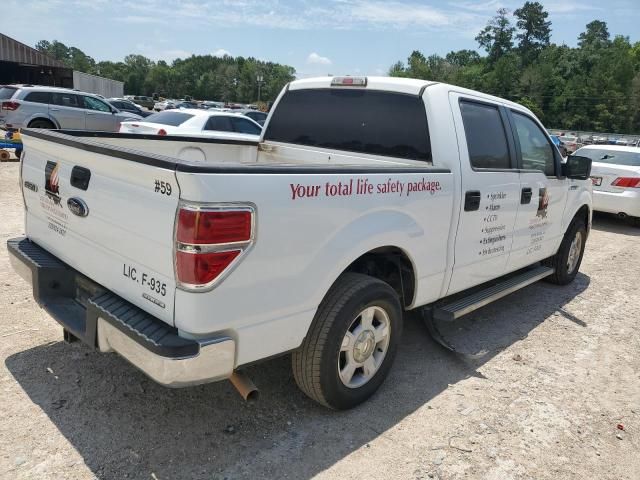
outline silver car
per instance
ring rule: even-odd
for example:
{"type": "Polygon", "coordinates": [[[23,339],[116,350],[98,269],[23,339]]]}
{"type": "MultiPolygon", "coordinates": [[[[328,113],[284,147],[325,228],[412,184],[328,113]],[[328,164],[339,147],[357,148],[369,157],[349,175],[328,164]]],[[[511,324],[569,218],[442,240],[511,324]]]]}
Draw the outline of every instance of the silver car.
{"type": "Polygon", "coordinates": [[[142,119],[138,115],[119,111],[98,96],[70,89],[40,86],[14,85],[0,86],[0,127],[8,129],[31,128],[64,129],[118,132],[121,123],[125,121],[142,119]]]}

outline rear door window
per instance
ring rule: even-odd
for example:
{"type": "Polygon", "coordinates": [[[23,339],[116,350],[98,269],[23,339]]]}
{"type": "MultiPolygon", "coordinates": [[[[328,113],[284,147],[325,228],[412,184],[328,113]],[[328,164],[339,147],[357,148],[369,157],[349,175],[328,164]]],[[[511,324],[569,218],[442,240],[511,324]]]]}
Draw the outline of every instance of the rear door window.
{"type": "Polygon", "coordinates": [[[511,164],[506,134],[498,106],[461,100],[460,105],[470,160],[472,167],[480,169],[511,169],[511,164]]]}
{"type": "Polygon", "coordinates": [[[211,116],[205,125],[204,130],[216,131],[233,132],[234,130],[233,126],[231,122],[231,118],[227,116],[211,116]]]}
{"type": "Polygon", "coordinates": [[[30,92],[25,96],[24,101],[36,103],[46,104],[50,103],[51,96],[49,92],[30,92]]]}
{"type": "Polygon", "coordinates": [[[431,161],[431,149],[425,107],[422,99],[416,95],[371,90],[338,88],[340,89],[316,89],[294,90],[287,92],[279,102],[271,118],[264,140],[368,154],[415,160],[431,161]]]}
{"type": "Polygon", "coordinates": [[[67,107],[80,108],[84,108],[84,106],[79,95],[63,92],[55,92],[51,94],[51,103],[55,105],[67,107]]]}

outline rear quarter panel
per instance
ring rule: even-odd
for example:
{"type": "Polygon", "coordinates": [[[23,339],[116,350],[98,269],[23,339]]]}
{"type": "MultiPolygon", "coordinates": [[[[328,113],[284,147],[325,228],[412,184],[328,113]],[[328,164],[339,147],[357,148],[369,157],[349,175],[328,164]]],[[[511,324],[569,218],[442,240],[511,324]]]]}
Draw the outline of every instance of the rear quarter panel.
{"type": "Polygon", "coordinates": [[[256,242],[252,249],[228,278],[210,292],[192,293],[178,289],[176,293],[175,324],[182,331],[198,336],[224,330],[238,341],[237,366],[299,347],[304,338],[319,304],[331,285],[347,266],[364,253],[383,246],[394,246],[403,250],[414,264],[418,289],[413,305],[424,303],[426,298],[439,295],[445,270],[452,204],[453,177],[448,173],[431,173],[426,168],[424,173],[326,174],[273,173],[261,174],[196,174],[177,172],[182,199],[197,202],[248,202],[256,205],[256,242]],[[408,192],[409,186],[431,181],[431,191],[408,192]],[[343,194],[332,195],[328,187],[343,184],[343,194]],[[402,190],[384,193],[390,184],[402,185],[402,190]],[[367,193],[359,194],[356,187],[366,180],[367,193]],[[306,192],[301,197],[293,192],[299,187],[306,192]],[[307,190],[317,194],[309,196],[307,190]]]}

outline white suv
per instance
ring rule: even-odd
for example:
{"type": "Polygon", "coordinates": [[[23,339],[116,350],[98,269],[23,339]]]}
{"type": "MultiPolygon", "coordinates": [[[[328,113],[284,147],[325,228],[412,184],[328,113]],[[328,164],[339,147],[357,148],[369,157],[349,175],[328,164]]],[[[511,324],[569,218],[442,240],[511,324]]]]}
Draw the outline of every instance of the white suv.
{"type": "Polygon", "coordinates": [[[118,131],[121,121],[142,119],[137,115],[119,111],[98,96],[70,89],[40,86],[19,85],[0,86],[0,127],[9,129],[32,128],[107,131],[118,131]]]}

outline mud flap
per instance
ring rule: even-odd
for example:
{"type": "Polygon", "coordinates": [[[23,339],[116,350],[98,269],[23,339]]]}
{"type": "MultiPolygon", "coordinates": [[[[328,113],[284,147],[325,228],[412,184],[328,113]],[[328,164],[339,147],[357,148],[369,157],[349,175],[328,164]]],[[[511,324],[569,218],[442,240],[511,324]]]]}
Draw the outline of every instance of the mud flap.
{"type": "Polygon", "coordinates": [[[424,323],[432,339],[446,349],[454,353],[457,353],[455,347],[448,342],[441,333],[437,327],[436,321],[434,317],[432,308],[428,307],[421,308],[421,315],[424,323]]]}

